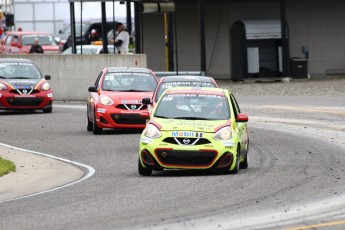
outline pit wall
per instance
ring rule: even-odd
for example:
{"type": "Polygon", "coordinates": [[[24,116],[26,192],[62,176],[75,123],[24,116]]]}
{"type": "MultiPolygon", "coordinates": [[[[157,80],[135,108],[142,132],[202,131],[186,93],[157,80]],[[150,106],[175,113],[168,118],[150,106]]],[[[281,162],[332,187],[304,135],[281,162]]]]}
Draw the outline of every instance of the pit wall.
{"type": "Polygon", "coordinates": [[[5,55],[1,54],[0,58],[23,58],[32,60],[40,69],[43,75],[50,75],[52,79],[49,81],[53,90],[54,98],[55,100],[66,101],[86,101],[88,96],[88,87],[93,85],[100,72],[106,67],[147,67],[146,54],[116,55],[109,54],[105,55],[50,55],[46,54],[42,55],[38,54],[22,55],[5,55]]]}

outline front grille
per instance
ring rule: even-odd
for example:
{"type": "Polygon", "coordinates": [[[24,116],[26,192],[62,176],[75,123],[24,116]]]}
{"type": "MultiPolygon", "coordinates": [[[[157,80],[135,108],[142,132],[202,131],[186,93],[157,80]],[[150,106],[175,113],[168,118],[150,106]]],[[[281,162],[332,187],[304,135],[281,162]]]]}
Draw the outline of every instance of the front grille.
{"type": "Polygon", "coordinates": [[[208,139],[204,138],[180,138],[168,137],[163,140],[163,142],[164,142],[172,144],[183,145],[200,145],[209,144],[211,143],[208,139]]]}
{"type": "Polygon", "coordinates": [[[214,160],[217,155],[217,153],[218,152],[209,150],[210,151],[191,151],[171,150],[165,150],[159,149],[155,151],[156,155],[162,164],[167,165],[191,166],[198,166],[203,167],[210,166],[211,164],[214,160]]]}
{"type": "Polygon", "coordinates": [[[130,110],[145,110],[147,109],[147,105],[139,104],[119,104],[115,107],[119,109],[130,110]]]}
{"type": "Polygon", "coordinates": [[[40,106],[44,99],[43,98],[39,98],[23,97],[18,97],[16,98],[7,98],[6,100],[9,105],[14,106],[40,106]]]}
{"type": "MultiPolygon", "coordinates": [[[[19,91],[15,90],[10,90],[11,93],[16,94],[21,94],[21,93],[23,94],[29,94],[29,92],[32,90],[30,89],[31,90],[25,89],[17,89],[22,93],[17,92],[19,91]],[[26,92],[24,91],[27,90],[26,92]]],[[[30,94],[32,94],[39,93],[39,90],[33,90],[30,94]]]]}
{"type": "Polygon", "coordinates": [[[130,124],[137,125],[146,124],[146,118],[143,118],[137,114],[111,114],[111,117],[115,123],[120,124],[130,124]]]}

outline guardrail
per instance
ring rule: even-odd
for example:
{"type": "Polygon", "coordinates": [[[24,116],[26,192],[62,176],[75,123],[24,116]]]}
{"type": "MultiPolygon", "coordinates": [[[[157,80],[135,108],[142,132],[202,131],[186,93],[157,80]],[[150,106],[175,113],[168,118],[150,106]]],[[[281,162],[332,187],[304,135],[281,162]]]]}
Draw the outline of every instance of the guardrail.
{"type": "Polygon", "coordinates": [[[119,66],[126,67],[147,67],[146,54],[119,55],[115,54],[99,55],[54,55],[47,54],[11,55],[0,54],[0,58],[23,58],[32,60],[40,69],[43,75],[51,75],[52,78],[50,82],[52,87],[55,100],[78,101],[86,101],[88,94],[88,87],[93,85],[100,72],[106,67],[115,67],[119,66]]]}

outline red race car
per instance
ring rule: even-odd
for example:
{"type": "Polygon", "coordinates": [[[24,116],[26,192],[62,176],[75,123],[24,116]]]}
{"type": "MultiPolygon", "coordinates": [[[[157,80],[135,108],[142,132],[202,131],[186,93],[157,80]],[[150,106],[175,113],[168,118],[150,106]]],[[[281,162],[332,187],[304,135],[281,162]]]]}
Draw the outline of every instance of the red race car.
{"type": "Polygon", "coordinates": [[[53,94],[50,85],[47,81],[52,78],[47,74],[44,78],[36,65],[32,61],[25,59],[5,58],[0,60],[0,110],[43,110],[44,113],[52,113],[53,94]]]}
{"type": "Polygon", "coordinates": [[[151,98],[158,82],[157,78],[151,70],[145,68],[127,67],[112,67],[106,68],[99,74],[94,86],[89,87],[90,96],[89,96],[87,104],[87,130],[91,131],[95,134],[101,134],[103,128],[124,128],[143,129],[146,125],[146,118],[142,116],[145,111],[147,115],[147,105],[142,104],[142,99],[149,97],[151,98]]]}

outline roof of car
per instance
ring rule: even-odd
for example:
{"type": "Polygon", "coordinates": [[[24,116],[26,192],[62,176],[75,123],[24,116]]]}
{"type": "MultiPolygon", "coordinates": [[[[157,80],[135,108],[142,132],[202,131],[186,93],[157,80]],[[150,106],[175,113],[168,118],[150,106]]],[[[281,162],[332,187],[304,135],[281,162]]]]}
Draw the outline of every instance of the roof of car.
{"type": "Polygon", "coordinates": [[[15,62],[29,63],[33,63],[32,61],[28,59],[12,58],[0,58],[0,62],[2,63],[15,62]]]}
{"type": "Polygon", "coordinates": [[[167,90],[166,94],[196,94],[194,93],[201,94],[219,95],[223,96],[227,90],[226,89],[218,88],[200,87],[175,87],[167,90]]]}
{"type": "Polygon", "coordinates": [[[11,32],[7,32],[6,34],[10,34],[21,35],[53,35],[47,32],[43,32],[29,31],[22,32],[18,31],[9,31],[11,32]]]}
{"type": "Polygon", "coordinates": [[[134,72],[147,73],[151,73],[149,69],[145,68],[135,67],[107,67],[108,71],[106,72],[134,72]]]}
{"type": "Polygon", "coordinates": [[[206,76],[202,76],[186,75],[177,75],[175,76],[167,76],[161,81],[164,82],[168,82],[185,81],[189,81],[206,82],[212,82],[212,78],[206,76]]]}

